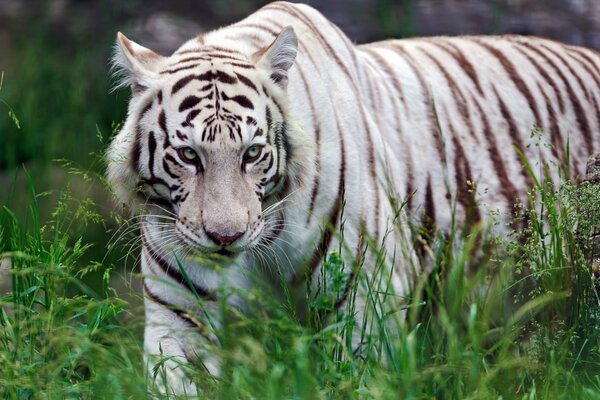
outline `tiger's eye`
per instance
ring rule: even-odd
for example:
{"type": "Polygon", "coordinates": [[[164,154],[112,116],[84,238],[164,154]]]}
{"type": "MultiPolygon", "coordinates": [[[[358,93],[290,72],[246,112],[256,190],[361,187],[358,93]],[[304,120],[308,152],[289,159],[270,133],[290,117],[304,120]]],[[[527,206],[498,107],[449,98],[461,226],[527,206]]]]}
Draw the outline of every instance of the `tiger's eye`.
{"type": "Polygon", "coordinates": [[[198,156],[196,152],[191,148],[190,147],[186,147],[180,150],[180,154],[184,160],[188,161],[192,161],[196,160],[198,156]]]}
{"type": "Polygon", "coordinates": [[[249,163],[255,161],[260,155],[262,151],[262,147],[261,146],[253,145],[248,148],[244,154],[243,158],[243,162],[245,163],[249,163]]]}
{"type": "Polygon", "coordinates": [[[252,146],[247,149],[245,156],[246,159],[253,159],[257,157],[260,153],[260,148],[257,146],[252,146]]]}

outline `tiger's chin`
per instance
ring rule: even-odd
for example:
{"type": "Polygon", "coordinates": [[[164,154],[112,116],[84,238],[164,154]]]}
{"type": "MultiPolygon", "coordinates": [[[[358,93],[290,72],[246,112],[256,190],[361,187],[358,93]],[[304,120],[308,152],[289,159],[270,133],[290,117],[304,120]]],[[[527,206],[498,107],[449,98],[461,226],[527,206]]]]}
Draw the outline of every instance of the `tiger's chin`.
{"type": "Polygon", "coordinates": [[[222,249],[214,253],[221,256],[228,257],[230,258],[235,256],[237,254],[224,248],[222,248],[222,249]]]}
{"type": "Polygon", "coordinates": [[[224,260],[234,260],[244,253],[246,249],[229,249],[224,247],[214,248],[203,246],[182,235],[181,240],[183,244],[184,250],[187,253],[186,258],[200,260],[206,258],[210,259],[214,258],[224,260]]]}
{"type": "Polygon", "coordinates": [[[234,258],[243,253],[244,249],[237,246],[218,246],[204,245],[196,238],[191,237],[185,234],[180,232],[179,236],[182,243],[187,247],[190,254],[194,254],[203,256],[206,255],[216,255],[230,258],[234,258]]]}

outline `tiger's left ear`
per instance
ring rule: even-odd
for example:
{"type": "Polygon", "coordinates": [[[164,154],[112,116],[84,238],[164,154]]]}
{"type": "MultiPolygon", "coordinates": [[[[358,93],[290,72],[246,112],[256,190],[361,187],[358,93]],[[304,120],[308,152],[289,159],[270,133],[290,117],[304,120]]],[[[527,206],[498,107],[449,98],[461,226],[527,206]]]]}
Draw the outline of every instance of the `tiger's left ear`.
{"type": "Polygon", "coordinates": [[[133,92],[137,93],[146,89],[153,80],[159,76],[158,72],[166,58],[149,49],[142,46],[130,40],[120,32],[117,33],[117,42],[112,61],[113,74],[118,78],[115,89],[128,86],[131,86],[133,92]]]}
{"type": "Polygon", "coordinates": [[[258,68],[265,70],[273,81],[278,85],[284,89],[287,87],[288,77],[288,72],[294,62],[297,52],[298,42],[293,27],[289,26],[284,29],[270,45],[256,52],[253,56],[253,60],[256,64],[258,68]]]}

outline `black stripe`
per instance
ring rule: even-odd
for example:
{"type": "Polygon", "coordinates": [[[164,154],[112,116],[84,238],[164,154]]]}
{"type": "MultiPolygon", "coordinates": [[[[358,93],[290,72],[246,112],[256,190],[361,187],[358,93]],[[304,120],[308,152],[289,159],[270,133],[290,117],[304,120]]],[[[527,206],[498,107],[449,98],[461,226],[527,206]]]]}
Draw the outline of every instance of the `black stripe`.
{"type": "Polygon", "coordinates": [[[200,109],[198,109],[190,111],[186,117],[186,119],[182,125],[183,126],[194,126],[191,121],[193,121],[196,117],[201,111],[200,109]]]}
{"type": "Polygon", "coordinates": [[[518,72],[517,68],[515,66],[501,50],[482,40],[473,38],[472,41],[478,44],[485,49],[497,59],[507,75],[511,79],[518,90],[524,97],[528,104],[534,116],[534,125],[543,126],[543,122],[540,116],[538,105],[530,89],[524,80],[518,72]]]}
{"type": "Polygon", "coordinates": [[[289,140],[287,129],[287,123],[283,120],[280,135],[281,135],[281,139],[286,155],[285,159],[286,161],[286,165],[289,165],[293,155],[293,149],[291,144],[289,140]]]}
{"type": "Polygon", "coordinates": [[[239,24],[236,24],[236,27],[241,28],[249,28],[254,29],[261,30],[267,33],[269,33],[273,36],[277,36],[278,32],[270,28],[266,25],[264,25],[256,23],[243,23],[239,24]]]}
{"type": "Polygon", "coordinates": [[[568,60],[564,57],[557,51],[543,44],[539,46],[552,54],[557,58],[558,58],[562,65],[566,67],[571,76],[573,76],[588,99],[589,101],[589,94],[588,87],[584,84],[582,79],[578,74],[576,70],[573,69],[568,60]]]}
{"type": "Polygon", "coordinates": [[[429,175],[427,180],[427,184],[425,193],[424,206],[424,214],[422,217],[422,223],[423,227],[429,236],[430,241],[432,239],[436,229],[436,224],[435,205],[433,192],[432,188],[431,175],[429,175]]]}
{"type": "Polygon", "coordinates": [[[597,65],[588,54],[586,54],[583,48],[577,47],[569,47],[566,49],[570,52],[577,54],[583,58],[587,63],[588,67],[590,66],[594,69],[595,73],[595,74],[590,73],[591,76],[600,76],[600,70],[597,65]]]}
{"type": "Polygon", "coordinates": [[[568,94],[568,98],[571,102],[575,114],[577,126],[584,136],[588,154],[592,154],[593,150],[593,144],[591,138],[590,128],[585,111],[571,84],[563,72],[554,61],[554,60],[538,48],[526,42],[522,42],[521,44],[537,54],[546,61],[559,77],[567,89],[568,94]]]}
{"type": "Polygon", "coordinates": [[[150,186],[159,185],[165,186],[169,191],[172,191],[179,187],[176,185],[171,186],[163,179],[159,177],[153,176],[149,178],[142,178],[141,181],[142,183],[150,186]]]}
{"type": "Polygon", "coordinates": [[[199,334],[203,336],[206,339],[212,342],[212,340],[205,327],[201,325],[192,319],[187,312],[180,309],[161,298],[150,290],[144,279],[143,284],[143,290],[147,297],[148,298],[155,303],[160,305],[173,313],[187,324],[191,328],[196,328],[199,334]]]}
{"type": "Polygon", "coordinates": [[[176,93],[192,81],[196,79],[196,75],[190,75],[180,79],[173,85],[172,90],[172,95],[176,93]]]}
{"type": "Polygon", "coordinates": [[[460,86],[440,61],[430,53],[423,48],[419,48],[436,66],[444,78],[446,80],[454,98],[457,100],[456,105],[463,122],[468,128],[469,133],[473,138],[475,135],[475,130],[472,124],[469,103],[463,93],[460,86]]]}
{"type": "MultiPolygon", "coordinates": [[[[546,106],[549,119],[550,129],[550,135],[552,143],[552,153],[562,164],[565,159],[565,150],[560,130],[558,126],[557,121],[559,114],[555,112],[554,106],[544,91],[540,83],[538,81],[538,90],[543,96],[546,106]]],[[[562,92],[557,85],[555,80],[549,75],[547,70],[531,55],[526,51],[526,47],[522,47],[521,42],[513,41],[516,50],[526,57],[549,87],[552,88],[556,96],[560,112],[564,114],[565,110],[565,104],[562,92]]]]}
{"type": "Polygon", "coordinates": [[[257,88],[252,81],[248,78],[236,72],[236,75],[239,80],[245,85],[253,89],[258,94],[259,92],[257,88]]]}
{"type": "Polygon", "coordinates": [[[160,127],[167,137],[168,137],[168,133],[166,123],[166,117],[165,112],[166,111],[162,110],[158,118],[159,125],[160,127]]]}
{"type": "Polygon", "coordinates": [[[457,46],[448,38],[444,40],[438,38],[430,40],[430,42],[450,55],[457,63],[475,85],[478,92],[481,96],[485,96],[479,77],[473,64],[468,59],[462,50],[457,46]]]}
{"type": "Polygon", "coordinates": [[[184,58],[176,62],[175,65],[184,63],[192,61],[200,61],[198,60],[210,61],[211,59],[210,57],[206,56],[196,56],[194,57],[190,57],[184,58]]]}
{"type": "Polygon", "coordinates": [[[509,177],[505,167],[506,162],[503,160],[496,141],[495,134],[491,128],[490,123],[486,114],[478,99],[475,99],[474,102],[479,112],[483,127],[483,136],[486,140],[488,144],[487,149],[495,170],[500,182],[500,191],[508,203],[508,204],[512,205],[516,203],[518,199],[518,191],[509,177]]]}
{"type": "Polygon", "coordinates": [[[167,162],[167,160],[168,160],[180,166],[181,167],[170,154],[166,154],[162,161],[163,168],[167,174],[171,177],[175,179],[179,179],[179,176],[173,173],[170,168],[167,162]]]}
{"type": "MultiPolygon", "coordinates": [[[[266,160],[266,158],[272,153],[268,152],[263,154],[262,155],[258,161],[257,160],[256,164],[259,164],[266,160]]],[[[265,172],[266,174],[266,171],[265,172]]]]}
{"type": "Polygon", "coordinates": [[[456,184],[457,197],[465,212],[465,223],[466,227],[465,231],[468,231],[473,225],[481,220],[481,216],[474,192],[466,181],[473,181],[475,177],[473,176],[468,158],[451,122],[448,120],[448,127],[451,132],[452,140],[455,151],[454,164],[456,184]]]}
{"type": "MultiPolygon", "coordinates": [[[[188,139],[187,135],[178,130],[176,130],[176,134],[179,139],[183,141],[188,140],[188,139]]],[[[188,118],[189,120],[189,115],[192,113],[188,114],[188,118]]]]}
{"type": "Polygon", "coordinates": [[[140,173],[140,165],[139,161],[141,152],[141,140],[142,133],[139,124],[136,127],[135,132],[134,141],[131,152],[131,168],[135,171],[136,175],[140,173]]]}
{"type": "Polygon", "coordinates": [[[147,297],[155,303],[158,304],[172,312],[185,322],[191,327],[201,327],[188,317],[183,315],[184,313],[183,311],[177,308],[172,304],[169,303],[165,300],[161,298],[156,294],[151,291],[148,286],[144,278],[143,286],[143,290],[147,297]]]}
{"type": "Polygon", "coordinates": [[[562,95],[562,91],[558,87],[555,80],[551,77],[549,75],[545,68],[537,62],[538,61],[524,50],[528,47],[519,42],[514,42],[516,45],[516,50],[525,56],[534,67],[540,75],[553,90],[555,92],[561,113],[565,113],[565,103],[562,95]]]}
{"type": "MultiPolygon", "coordinates": [[[[540,46],[545,49],[559,59],[560,63],[565,66],[572,77],[574,77],[588,101],[590,100],[590,95],[588,86],[585,85],[581,78],[578,74],[576,70],[573,69],[568,60],[564,57],[558,52],[545,45],[540,46]]],[[[583,116],[584,120],[582,124],[584,128],[583,133],[586,138],[587,145],[591,150],[590,155],[593,151],[593,141],[591,135],[590,126],[589,122],[587,118],[588,113],[584,111],[583,116]]]]}
{"type": "Polygon", "coordinates": [[[241,68],[246,69],[254,69],[254,66],[249,64],[242,63],[236,62],[223,62],[223,64],[241,68]]]}
{"type": "MultiPolygon", "coordinates": [[[[495,86],[491,86],[498,102],[498,106],[504,119],[508,124],[508,132],[511,137],[513,144],[522,151],[526,149],[520,137],[518,128],[516,123],[507,105],[500,95],[498,91],[495,86]]],[[[528,187],[532,187],[533,183],[532,177],[527,172],[525,168],[521,168],[521,172],[526,183],[528,187]]]]}
{"type": "Polygon", "coordinates": [[[146,204],[159,206],[165,209],[172,211],[174,211],[173,206],[173,204],[166,200],[162,198],[158,197],[156,198],[152,197],[148,197],[146,200],[146,204]]]}
{"type": "MultiPolygon", "coordinates": [[[[141,233],[142,242],[147,251],[147,253],[161,270],[165,272],[170,278],[183,285],[186,289],[190,290],[189,286],[185,279],[177,267],[173,267],[153,249],[147,239],[144,228],[141,233]]],[[[214,294],[199,286],[192,282],[190,282],[195,291],[201,298],[216,301],[214,294]]]]}
{"type": "Polygon", "coordinates": [[[282,153],[281,149],[282,145],[281,141],[280,136],[281,125],[278,123],[274,125],[273,132],[273,142],[277,152],[277,156],[276,173],[278,174],[280,173],[280,169],[281,153],[282,153]]]}
{"type": "Polygon", "coordinates": [[[253,111],[254,107],[253,104],[246,96],[242,95],[238,95],[231,97],[227,96],[224,92],[221,92],[221,95],[224,101],[228,101],[229,100],[233,101],[237,103],[241,106],[245,108],[252,109],[253,111]]]}
{"type": "Polygon", "coordinates": [[[202,64],[192,64],[190,65],[184,66],[168,70],[164,70],[159,73],[161,74],[173,74],[183,70],[193,69],[196,68],[202,64]]]}
{"type": "Polygon", "coordinates": [[[212,58],[217,58],[234,60],[244,62],[248,61],[247,60],[246,56],[236,50],[223,48],[224,47],[211,46],[213,51],[206,54],[212,58]],[[220,53],[227,53],[225,54],[218,54],[220,53]],[[231,55],[235,53],[235,56],[231,55]],[[213,52],[216,51],[217,53],[213,52]]]}
{"type": "Polygon", "coordinates": [[[141,151],[141,147],[142,133],[140,125],[141,120],[146,113],[151,109],[155,99],[150,99],[147,103],[142,109],[139,116],[137,120],[135,131],[134,141],[131,152],[131,167],[138,175],[140,171],[140,167],[139,162],[141,151]]]}
{"type": "MultiPolygon", "coordinates": [[[[340,141],[340,158],[341,156],[339,175],[337,198],[328,217],[328,226],[324,227],[316,249],[309,262],[307,274],[312,275],[322,260],[327,254],[329,248],[333,237],[333,232],[337,229],[344,202],[345,186],[346,164],[345,142],[337,114],[334,111],[336,119],[336,124],[340,141]]],[[[292,284],[294,286],[299,284],[308,276],[297,275],[292,284]]]]}
{"type": "Polygon", "coordinates": [[[314,104],[314,100],[309,88],[305,74],[302,68],[298,65],[298,70],[304,89],[308,98],[311,113],[312,129],[314,133],[315,141],[315,173],[313,187],[311,193],[311,198],[307,215],[306,226],[309,226],[316,203],[316,199],[320,185],[320,171],[321,167],[320,158],[320,124],[316,116],[316,108],[314,104]]]}
{"type": "Polygon", "coordinates": [[[274,163],[274,157],[271,150],[271,152],[265,154],[270,155],[270,158],[268,166],[263,170],[263,173],[266,174],[272,167],[274,163]]]}
{"type": "Polygon", "coordinates": [[[397,96],[399,96],[401,104],[404,105],[405,101],[403,90],[396,73],[394,71],[390,66],[385,58],[374,49],[366,47],[362,49],[371,55],[371,56],[377,63],[385,72],[387,74],[386,78],[390,80],[397,96]]]}
{"type": "MultiPolygon", "coordinates": [[[[270,131],[272,127],[272,114],[269,106],[267,104],[265,112],[265,116],[267,124],[268,131],[270,131]]],[[[269,139],[269,137],[267,134],[267,139],[269,139]]],[[[270,139],[269,142],[270,144],[270,139]]]]}
{"type": "Polygon", "coordinates": [[[233,84],[237,83],[237,79],[233,76],[226,73],[222,71],[217,71],[215,72],[214,73],[214,79],[223,83],[229,84],[233,84]]]}
{"type": "Polygon", "coordinates": [[[157,145],[156,140],[154,134],[155,133],[151,131],[149,134],[148,140],[149,164],[148,169],[149,167],[150,174],[154,175],[154,165],[155,153],[157,145]]]}
{"type": "Polygon", "coordinates": [[[201,98],[192,95],[185,98],[180,104],[179,108],[179,112],[181,112],[194,107],[195,106],[201,101],[201,98]]]}
{"type": "Polygon", "coordinates": [[[207,81],[209,82],[215,80],[228,84],[234,84],[237,82],[237,78],[222,71],[208,71],[201,74],[195,74],[189,75],[178,80],[173,86],[172,90],[172,94],[176,93],[184,87],[191,82],[195,80],[202,81],[207,81]]]}

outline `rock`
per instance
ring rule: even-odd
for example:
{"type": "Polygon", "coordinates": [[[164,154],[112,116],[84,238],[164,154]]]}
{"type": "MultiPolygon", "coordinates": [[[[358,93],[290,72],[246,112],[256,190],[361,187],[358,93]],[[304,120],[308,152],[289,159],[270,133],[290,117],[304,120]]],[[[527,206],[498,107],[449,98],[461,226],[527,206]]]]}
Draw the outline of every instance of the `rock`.
{"type": "Polygon", "coordinates": [[[144,46],[151,49],[160,54],[169,55],[175,50],[184,42],[198,35],[203,29],[199,24],[191,20],[168,13],[162,12],[158,12],[147,17],[133,22],[131,37],[134,41],[138,42],[144,46]]]}
{"type": "MultiPolygon", "coordinates": [[[[594,231],[589,239],[590,243],[590,250],[589,259],[591,259],[591,274],[597,288],[600,288],[600,227],[595,227],[594,231]]],[[[586,175],[582,181],[582,185],[598,185],[600,182],[600,154],[597,154],[590,157],[587,162],[586,169],[586,175]]]]}
{"type": "Polygon", "coordinates": [[[586,173],[585,177],[583,181],[593,185],[600,183],[600,154],[597,154],[590,157],[587,162],[586,167],[586,173]]]}
{"type": "Polygon", "coordinates": [[[11,264],[10,258],[6,257],[0,259],[0,296],[9,291],[11,287],[10,272],[11,264]]]}

